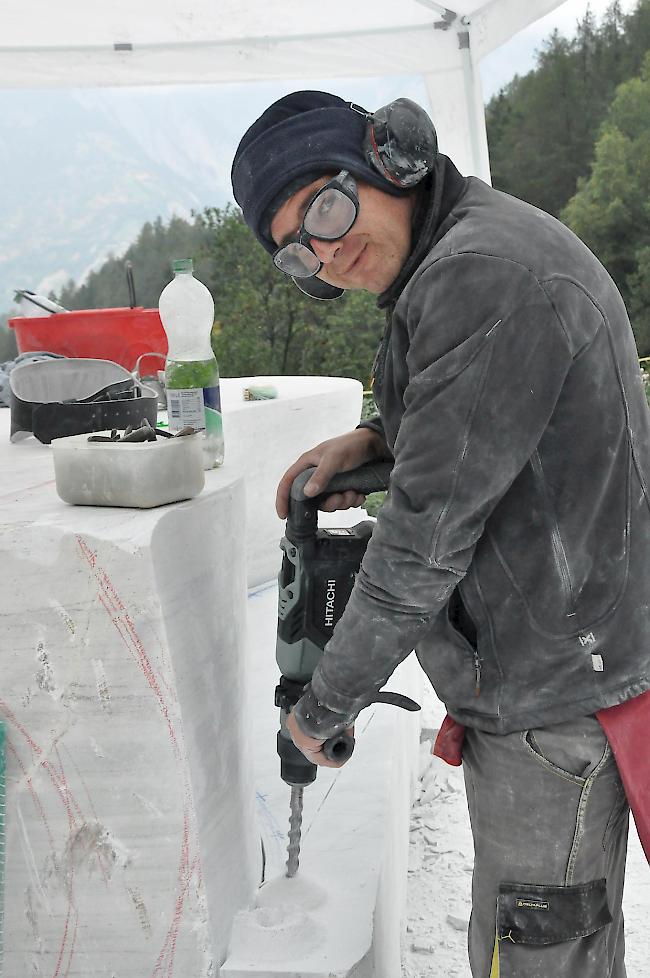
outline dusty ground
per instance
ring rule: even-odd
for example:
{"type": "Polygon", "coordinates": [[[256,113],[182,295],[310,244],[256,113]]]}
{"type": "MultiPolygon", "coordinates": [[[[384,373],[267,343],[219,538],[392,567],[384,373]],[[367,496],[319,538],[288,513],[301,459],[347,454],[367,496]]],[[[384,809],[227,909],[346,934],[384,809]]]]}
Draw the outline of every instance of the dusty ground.
{"type": "MultiPolygon", "coordinates": [[[[427,691],[424,704],[424,723],[421,748],[419,787],[411,817],[407,931],[403,948],[403,978],[471,978],[466,951],[467,926],[469,915],[473,847],[466,805],[462,768],[452,768],[430,754],[432,740],[444,714],[444,710],[431,692],[427,691]]],[[[628,978],[646,978],[650,955],[650,936],[647,921],[650,910],[650,871],[633,828],[630,837],[624,906],[626,922],[628,978]]]]}

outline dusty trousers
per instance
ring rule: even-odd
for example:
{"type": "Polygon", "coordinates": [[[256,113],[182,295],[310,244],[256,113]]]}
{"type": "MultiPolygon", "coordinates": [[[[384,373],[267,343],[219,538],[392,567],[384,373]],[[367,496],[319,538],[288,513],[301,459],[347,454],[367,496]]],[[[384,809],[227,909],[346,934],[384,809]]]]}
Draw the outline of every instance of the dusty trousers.
{"type": "Polygon", "coordinates": [[[587,718],[502,736],[467,729],[463,750],[463,765],[475,851],[471,914],[468,941],[472,978],[625,978],[622,904],[629,810],[614,758],[597,718],[587,718]]]}

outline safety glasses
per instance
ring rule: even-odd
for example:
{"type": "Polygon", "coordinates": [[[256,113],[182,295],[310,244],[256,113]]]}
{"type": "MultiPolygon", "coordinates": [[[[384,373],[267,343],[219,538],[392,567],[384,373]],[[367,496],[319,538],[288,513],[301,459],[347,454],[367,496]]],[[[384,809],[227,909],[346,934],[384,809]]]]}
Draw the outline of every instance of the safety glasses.
{"type": "Polygon", "coordinates": [[[296,278],[310,278],[320,271],[322,264],[310,245],[310,238],[326,241],[334,241],[344,236],[352,227],[358,215],[359,203],[356,182],[346,170],[342,170],[338,175],[319,188],[312,198],[308,205],[296,238],[280,248],[274,255],[273,260],[277,268],[287,275],[296,278]]]}

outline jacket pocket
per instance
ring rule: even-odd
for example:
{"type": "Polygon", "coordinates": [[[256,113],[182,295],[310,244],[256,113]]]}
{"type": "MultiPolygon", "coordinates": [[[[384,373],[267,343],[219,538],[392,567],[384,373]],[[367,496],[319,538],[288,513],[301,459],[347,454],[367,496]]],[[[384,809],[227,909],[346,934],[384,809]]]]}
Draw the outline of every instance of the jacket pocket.
{"type": "Polygon", "coordinates": [[[535,450],[531,458],[531,466],[538,483],[545,510],[549,536],[556,572],[559,579],[567,613],[571,614],[575,608],[575,589],[572,579],[565,547],[544,474],[539,451],[535,450]]]}
{"type": "Polygon", "coordinates": [[[525,499],[525,511],[511,512],[507,498],[495,512],[488,526],[493,549],[506,574],[526,605],[529,614],[537,626],[562,621],[568,632],[575,630],[576,590],[565,541],[556,509],[546,478],[539,451],[535,451],[519,477],[517,486],[520,505],[525,499]]]}
{"type": "Polygon", "coordinates": [[[429,630],[416,647],[416,655],[422,668],[429,678],[439,699],[446,704],[454,705],[471,703],[481,689],[481,661],[478,651],[452,621],[455,616],[454,604],[448,605],[433,621],[429,630]]]}
{"type": "Polygon", "coordinates": [[[494,966],[492,973],[502,978],[526,978],[531,974],[605,974],[607,953],[605,928],[612,920],[607,901],[606,882],[604,878],[572,886],[507,883],[500,884],[497,902],[497,940],[494,957],[498,959],[498,970],[494,966]]]}
{"type": "Polygon", "coordinates": [[[624,431],[613,451],[611,463],[596,470],[593,479],[589,480],[589,461],[576,460],[577,451],[565,457],[563,473],[557,448],[550,452],[535,451],[508,494],[494,511],[485,526],[493,556],[486,552],[481,576],[490,574],[490,562],[495,558],[525,607],[529,624],[544,637],[556,639],[575,637],[590,631],[608,616],[616,606],[627,584],[630,555],[631,455],[624,431]]]}
{"type": "Polygon", "coordinates": [[[606,879],[601,879],[570,886],[506,883],[499,884],[497,924],[498,937],[500,941],[507,940],[515,944],[545,945],[574,940],[591,935],[612,921],[607,901],[606,879]]]}

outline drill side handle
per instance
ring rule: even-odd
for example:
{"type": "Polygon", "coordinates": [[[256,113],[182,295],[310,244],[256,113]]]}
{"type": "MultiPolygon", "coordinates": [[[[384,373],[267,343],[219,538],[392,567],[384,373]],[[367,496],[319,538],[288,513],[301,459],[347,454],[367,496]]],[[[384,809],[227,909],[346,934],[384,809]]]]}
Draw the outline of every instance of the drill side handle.
{"type": "MultiPolygon", "coordinates": [[[[316,780],[317,766],[306,758],[293,742],[283,721],[277,736],[277,751],[280,758],[281,776],[285,783],[297,787],[304,787],[316,780]]],[[[349,732],[343,732],[329,738],[324,742],[322,750],[327,758],[338,763],[344,763],[350,758],[354,750],[355,744],[354,736],[349,732]]]]}
{"type": "MultiPolygon", "coordinates": [[[[316,778],[316,765],[307,760],[294,744],[286,726],[286,719],[300,698],[304,690],[304,683],[281,676],[275,691],[275,704],[281,710],[281,725],[277,739],[278,754],[281,760],[281,776],[286,783],[296,786],[306,786],[316,778]]],[[[348,760],[354,751],[355,741],[353,734],[348,730],[334,735],[326,740],[323,745],[323,752],[328,759],[342,763],[348,760]]]]}
{"type": "Polygon", "coordinates": [[[349,733],[342,733],[331,737],[325,741],[322,748],[323,752],[328,759],[340,763],[347,761],[351,756],[354,750],[355,744],[355,739],[353,735],[349,733]]]}

